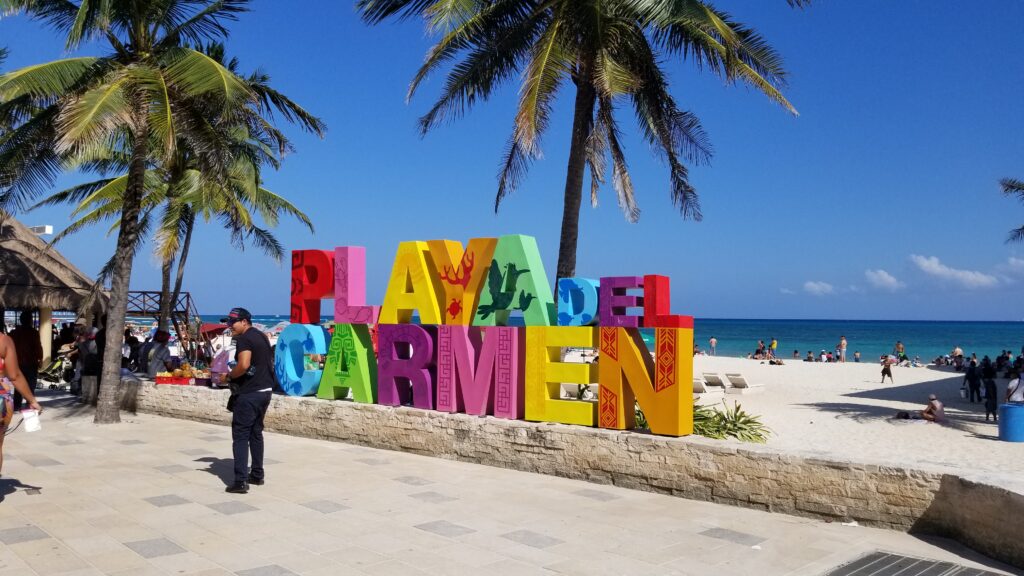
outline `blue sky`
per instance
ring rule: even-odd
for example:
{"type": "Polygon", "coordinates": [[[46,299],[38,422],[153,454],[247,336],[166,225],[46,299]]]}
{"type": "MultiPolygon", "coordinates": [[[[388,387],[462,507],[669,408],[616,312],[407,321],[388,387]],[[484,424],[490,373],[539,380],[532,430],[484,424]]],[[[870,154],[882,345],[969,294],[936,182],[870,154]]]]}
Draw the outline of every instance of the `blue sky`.
{"type": "MultiPolygon", "coordinates": [[[[730,85],[679,60],[666,62],[676,100],[700,117],[716,151],[711,166],[692,167],[691,176],[701,195],[704,222],[683,221],[669,202],[667,170],[638,137],[626,108],[619,117],[642,214],[639,224],[626,223],[608,186],[597,209],[583,206],[577,273],[582,276],[665,274],[673,277],[673,311],[702,317],[771,318],[1014,320],[1023,319],[1024,245],[1004,245],[1008,230],[1024,224],[1024,206],[998,193],[999,177],[1024,177],[1024,59],[1020,58],[1019,22],[1024,21],[1024,2],[994,0],[969,11],[953,0],[823,2],[804,10],[791,10],[781,1],[720,0],[717,4],[762,33],[784,56],[792,77],[785,93],[801,113],[796,118],[747,87],[730,85]]],[[[549,275],[555,268],[573,92],[565,87],[543,145],[544,157],[496,215],[492,209],[498,165],[513,118],[517,86],[512,84],[462,118],[420,139],[415,122],[436,96],[443,77],[434,77],[409,105],[404,102],[406,86],[431,43],[420,21],[368,27],[359,22],[351,2],[258,0],[233,28],[227,45],[246,70],[259,66],[271,74],[276,86],[325,120],[330,130],[324,140],[292,131],[297,150],[277,173],[265,174],[268,187],[294,201],[313,217],[316,236],[295,223],[283,222],[276,232],[289,250],[363,244],[368,250],[368,294],[374,303],[381,300],[395,250],[400,240],[527,234],[537,237],[549,275]]],[[[212,224],[199,230],[185,281],[205,314],[243,305],[258,313],[287,313],[289,270],[254,251],[233,252],[223,231],[212,224]]],[[[8,69],[64,56],[60,39],[36,23],[17,17],[0,20],[0,44],[11,48],[8,69]]],[[[59,248],[86,272],[95,274],[115,244],[98,229],[65,241],[59,248]]],[[[147,253],[136,260],[133,289],[159,289],[159,264],[147,253]]],[[[49,209],[21,217],[29,224],[67,225],[68,209],[49,209]]],[[[82,181],[70,175],[60,185],[82,181]]]]}

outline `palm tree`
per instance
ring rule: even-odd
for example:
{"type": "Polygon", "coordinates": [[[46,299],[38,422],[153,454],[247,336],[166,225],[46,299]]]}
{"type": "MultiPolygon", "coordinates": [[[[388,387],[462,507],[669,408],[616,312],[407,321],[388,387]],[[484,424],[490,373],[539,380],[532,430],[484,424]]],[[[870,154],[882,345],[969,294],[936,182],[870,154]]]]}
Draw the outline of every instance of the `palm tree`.
{"type": "MultiPolygon", "coordinates": [[[[140,219],[144,231],[156,226],[154,252],[163,264],[162,308],[158,322],[160,329],[168,329],[171,303],[176,302],[180,293],[193,232],[197,217],[208,223],[216,218],[228,230],[233,245],[243,250],[248,242],[279,262],[284,258],[284,249],[270,230],[257,225],[257,218],[270,227],[276,226],[282,214],[293,216],[313,231],[313,226],[307,215],[285,199],[260,186],[256,168],[246,159],[238,159],[227,182],[215,181],[205,177],[197,167],[182,169],[157,167],[148,172],[140,219]],[[175,267],[177,271],[172,289],[171,273],[175,267]]],[[[113,178],[105,178],[76,186],[54,194],[32,207],[69,203],[78,203],[71,215],[76,220],[52,239],[54,243],[91,225],[112,221],[111,233],[117,229],[122,208],[126,174],[113,178]]],[[[145,234],[138,237],[141,244],[145,234]]]]}
{"type": "MultiPolygon", "coordinates": [[[[533,159],[541,157],[540,140],[549,124],[553,100],[568,79],[575,88],[574,117],[565,187],[557,274],[558,278],[575,275],[578,227],[585,171],[589,166],[591,202],[596,204],[598,188],[605,181],[606,161],[610,157],[612,183],[627,219],[633,223],[640,217],[615,115],[619,100],[629,100],[644,138],[669,166],[671,200],[684,218],[702,219],[697,194],[689,180],[686,164],[708,163],[711,155],[710,143],[696,116],[680,108],[671,94],[661,63],[668,57],[684,57],[732,82],[748,83],[794,114],[795,110],[780,91],[787,78],[780,57],[757,33],[701,0],[363,0],[356,3],[365,21],[374,25],[390,18],[424,17],[430,30],[442,34],[411,83],[407,97],[411,98],[430,73],[451,64],[440,98],[418,122],[422,134],[448,120],[458,117],[479,100],[486,100],[501,83],[519,74],[522,79],[518,108],[499,175],[495,206],[496,212],[503,198],[517,187],[533,159]]],[[[787,0],[793,7],[808,4],[810,0],[787,0]]]]}
{"type": "MultiPolygon", "coordinates": [[[[237,115],[256,98],[244,81],[209,56],[186,45],[227,37],[226,23],[247,9],[248,0],[0,0],[0,13],[23,13],[66,34],[66,48],[73,51],[91,39],[105,42],[109,51],[105,55],[72,57],[23,68],[0,76],[0,118],[13,107],[29,104],[34,108],[0,138],[0,207],[20,206],[51,184],[58,173],[82,158],[94,157],[97,150],[121,147],[129,152],[119,230],[111,275],[108,326],[123,327],[134,253],[140,231],[140,216],[146,176],[153,159],[170,157],[180,141],[186,141],[206,174],[224,174],[228,147],[197,103],[218,107],[225,116],[237,115]]],[[[120,353],[124,334],[118,329],[107,330],[96,423],[119,422],[117,395],[120,379],[120,353]]]]}
{"type": "MultiPolygon", "coordinates": [[[[144,230],[149,228],[157,208],[162,207],[162,214],[157,216],[156,253],[162,264],[161,306],[158,318],[158,329],[168,330],[171,309],[180,294],[197,214],[208,224],[215,216],[230,233],[232,244],[242,250],[248,242],[279,262],[284,257],[284,249],[269,230],[257,226],[253,211],[270,227],[276,226],[281,214],[293,216],[313,231],[313,226],[307,215],[283,198],[261,187],[260,171],[263,164],[278,169],[283,156],[293,150],[291,142],[266,118],[275,112],[307,131],[323,137],[327,128],[322,121],[270,86],[270,77],[261,71],[245,76],[246,84],[260,99],[251,103],[242,121],[222,122],[218,109],[208,110],[210,126],[224,131],[223,138],[229,142],[233,160],[226,180],[206,177],[185,142],[179,142],[173,155],[147,173],[147,187],[140,219],[144,230]],[[172,291],[171,278],[177,256],[177,271],[172,291]]],[[[104,178],[55,193],[31,208],[62,203],[78,204],[71,217],[80,217],[53,239],[54,243],[83,228],[103,221],[114,220],[112,231],[117,229],[126,174],[113,178],[104,178]]],[[[89,167],[103,171],[125,171],[123,151],[101,150],[102,158],[90,158],[89,167]]],[[[236,58],[224,63],[224,44],[211,44],[204,49],[205,53],[237,75],[239,66],[236,58]]]]}
{"type": "MultiPolygon", "coordinates": [[[[1000,185],[1004,194],[1008,196],[1016,196],[1019,200],[1024,201],[1024,181],[1011,178],[1005,178],[1000,181],[1000,185]]],[[[1006,242],[1015,242],[1024,241],[1024,226],[1013,230],[1012,229],[1006,242]]]]}

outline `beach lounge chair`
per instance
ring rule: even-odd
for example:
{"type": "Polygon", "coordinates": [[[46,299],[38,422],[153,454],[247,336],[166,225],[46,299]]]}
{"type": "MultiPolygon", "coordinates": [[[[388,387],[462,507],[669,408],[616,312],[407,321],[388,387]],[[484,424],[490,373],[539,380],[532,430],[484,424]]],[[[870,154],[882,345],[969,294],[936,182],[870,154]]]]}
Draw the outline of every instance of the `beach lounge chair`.
{"type": "Polygon", "coordinates": [[[731,387],[726,391],[731,394],[743,394],[755,392],[763,390],[763,385],[750,383],[740,374],[734,374],[726,373],[726,377],[731,385],[731,387]]]}
{"type": "Polygon", "coordinates": [[[722,389],[713,386],[709,388],[703,378],[693,378],[693,394],[705,396],[709,394],[722,394],[722,389]]]}
{"type": "Polygon", "coordinates": [[[703,378],[707,383],[708,385],[713,386],[724,388],[728,387],[728,382],[724,381],[720,375],[715,373],[703,373],[703,378]]]}

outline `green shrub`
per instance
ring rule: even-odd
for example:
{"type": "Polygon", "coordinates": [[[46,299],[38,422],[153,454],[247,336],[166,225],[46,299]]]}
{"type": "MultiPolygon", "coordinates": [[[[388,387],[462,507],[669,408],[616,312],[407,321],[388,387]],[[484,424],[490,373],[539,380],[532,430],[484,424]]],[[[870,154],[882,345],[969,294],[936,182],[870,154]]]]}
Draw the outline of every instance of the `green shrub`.
{"type": "MultiPolygon", "coordinates": [[[[731,408],[723,401],[723,409],[721,410],[708,406],[699,405],[694,398],[693,413],[694,433],[706,437],[716,439],[735,438],[744,442],[765,443],[771,433],[770,429],[761,422],[758,416],[751,415],[742,410],[741,406],[735,402],[731,408]]],[[[636,415],[636,430],[649,430],[648,422],[638,403],[635,407],[636,415]]]]}

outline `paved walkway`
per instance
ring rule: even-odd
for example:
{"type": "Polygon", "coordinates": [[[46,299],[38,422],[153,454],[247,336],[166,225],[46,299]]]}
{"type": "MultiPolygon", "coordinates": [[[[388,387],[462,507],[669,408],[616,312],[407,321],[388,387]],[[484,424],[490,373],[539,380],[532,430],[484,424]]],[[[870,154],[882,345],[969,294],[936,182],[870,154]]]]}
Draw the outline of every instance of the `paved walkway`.
{"type": "Polygon", "coordinates": [[[953,562],[979,568],[1009,570],[946,540],[925,541],[902,533],[828,523],[484,466],[268,433],[267,484],[241,496],[222,492],[231,475],[230,431],[224,427],[145,415],[126,415],[120,426],[93,426],[91,410],[53,398],[40,432],[17,431],[7,438],[7,456],[0,488],[0,576],[117,574],[122,576],[179,574],[260,576],[368,574],[375,575],[464,574],[612,574],[817,575],[876,550],[953,562]]]}

